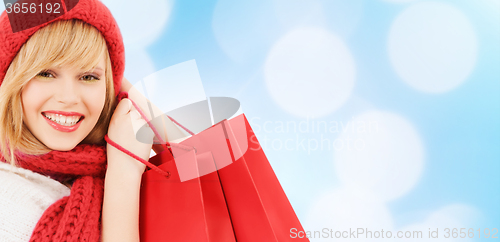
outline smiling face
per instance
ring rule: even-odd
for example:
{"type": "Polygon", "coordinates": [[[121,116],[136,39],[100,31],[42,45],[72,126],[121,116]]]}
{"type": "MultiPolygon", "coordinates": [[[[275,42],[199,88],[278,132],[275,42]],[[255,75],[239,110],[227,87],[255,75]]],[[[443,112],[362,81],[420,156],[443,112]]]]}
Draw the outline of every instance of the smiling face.
{"type": "Polygon", "coordinates": [[[65,151],[73,149],[77,145],[92,131],[98,121],[106,101],[106,78],[105,74],[106,66],[104,55],[102,55],[99,62],[96,67],[89,71],[82,70],[68,66],[54,66],[42,71],[28,82],[21,93],[24,123],[35,137],[49,148],[53,150],[65,151]]]}

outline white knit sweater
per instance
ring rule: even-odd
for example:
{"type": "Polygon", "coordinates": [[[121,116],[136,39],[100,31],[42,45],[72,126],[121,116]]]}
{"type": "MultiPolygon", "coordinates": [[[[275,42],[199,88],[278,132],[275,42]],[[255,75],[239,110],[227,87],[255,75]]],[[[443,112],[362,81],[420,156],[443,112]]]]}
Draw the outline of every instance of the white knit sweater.
{"type": "Polygon", "coordinates": [[[29,241],[32,232],[43,213],[48,207],[59,199],[70,194],[70,189],[64,185],[57,181],[26,169],[11,166],[11,165],[0,161],[0,242],[10,242],[29,241]]]}

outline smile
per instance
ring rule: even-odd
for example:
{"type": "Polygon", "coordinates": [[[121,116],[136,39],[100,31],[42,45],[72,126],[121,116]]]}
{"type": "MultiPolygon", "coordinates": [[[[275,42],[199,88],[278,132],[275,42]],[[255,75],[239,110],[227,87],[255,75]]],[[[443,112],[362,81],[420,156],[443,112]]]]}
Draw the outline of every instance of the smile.
{"type": "Polygon", "coordinates": [[[42,114],[50,126],[59,131],[66,132],[72,132],[76,130],[80,126],[81,122],[84,118],[85,117],[81,114],[73,112],[51,111],[45,111],[47,112],[42,112],[42,114]]]}

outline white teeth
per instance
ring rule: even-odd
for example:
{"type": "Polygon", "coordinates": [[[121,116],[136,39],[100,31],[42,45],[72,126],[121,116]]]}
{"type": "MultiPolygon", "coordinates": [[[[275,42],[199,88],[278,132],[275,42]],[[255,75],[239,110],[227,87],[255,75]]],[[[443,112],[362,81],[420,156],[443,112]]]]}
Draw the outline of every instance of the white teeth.
{"type": "Polygon", "coordinates": [[[81,116],[66,116],[58,114],[56,114],[48,113],[50,114],[44,113],[44,116],[53,121],[61,125],[66,126],[72,126],[76,124],[79,120],[81,116]]]}

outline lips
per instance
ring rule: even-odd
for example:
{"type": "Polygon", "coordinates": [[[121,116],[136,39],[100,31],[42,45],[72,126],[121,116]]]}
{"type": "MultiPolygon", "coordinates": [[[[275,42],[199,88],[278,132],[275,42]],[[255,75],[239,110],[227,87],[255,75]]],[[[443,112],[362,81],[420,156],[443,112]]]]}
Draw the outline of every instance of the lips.
{"type": "Polygon", "coordinates": [[[80,125],[82,120],[84,119],[84,115],[80,113],[75,112],[71,112],[57,111],[52,110],[48,111],[45,111],[41,113],[50,126],[59,131],[66,132],[72,132],[78,129],[80,125]]]}

